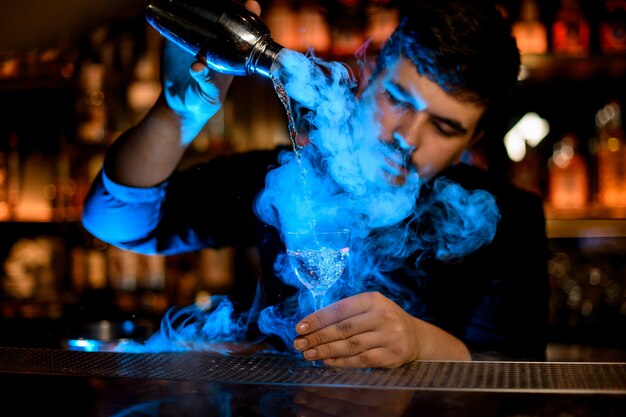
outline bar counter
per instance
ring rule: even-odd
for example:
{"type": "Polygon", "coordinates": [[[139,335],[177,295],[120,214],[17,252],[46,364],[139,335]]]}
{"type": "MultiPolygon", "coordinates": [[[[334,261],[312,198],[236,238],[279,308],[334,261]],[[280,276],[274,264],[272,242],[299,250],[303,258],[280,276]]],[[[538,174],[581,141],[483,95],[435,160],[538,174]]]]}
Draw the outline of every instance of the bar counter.
{"type": "Polygon", "coordinates": [[[3,416],[57,415],[68,416],[214,416],[225,417],[248,416],[386,416],[457,416],[506,417],[537,416],[626,416],[626,363],[544,362],[496,362],[415,361],[396,369],[341,369],[303,367],[304,362],[296,356],[218,355],[206,353],[141,353],[85,352],[56,349],[0,347],[0,385],[3,416]]]}

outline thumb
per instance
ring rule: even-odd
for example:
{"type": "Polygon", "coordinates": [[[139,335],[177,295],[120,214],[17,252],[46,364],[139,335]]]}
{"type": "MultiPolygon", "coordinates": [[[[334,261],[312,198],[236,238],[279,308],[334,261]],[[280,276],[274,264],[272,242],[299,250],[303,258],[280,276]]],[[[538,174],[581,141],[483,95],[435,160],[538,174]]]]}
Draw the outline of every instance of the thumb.
{"type": "Polygon", "coordinates": [[[195,73],[199,73],[203,71],[207,66],[204,62],[200,61],[196,61],[192,63],[191,67],[192,75],[195,73]]]}
{"type": "Polygon", "coordinates": [[[260,4],[257,1],[249,0],[245,2],[245,7],[247,8],[258,16],[260,16],[261,10],[260,4]]]}

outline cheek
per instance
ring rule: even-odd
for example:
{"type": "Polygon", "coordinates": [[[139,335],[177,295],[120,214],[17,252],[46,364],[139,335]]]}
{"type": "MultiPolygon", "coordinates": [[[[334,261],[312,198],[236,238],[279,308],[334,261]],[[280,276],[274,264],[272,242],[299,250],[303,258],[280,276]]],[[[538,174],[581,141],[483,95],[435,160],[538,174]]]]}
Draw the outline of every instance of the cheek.
{"type": "Polygon", "coordinates": [[[391,133],[393,130],[394,123],[393,122],[393,118],[392,118],[387,115],[379,115],[376,120],[378,122],[380,131],[380,135],[384,138],[391,138],[391,133]]]}
{"type": "Polygon", "coordinates": [[[375,99],[371,101],[371,107],[372,113],[377,120],[380,120],[384,118],[387,113],[387,110],[384,101],[380,97],[376,97],[375,99]]]}
{"type": "Polygon", "coordinates": [[[431,178],[449,165],[457,162],[462,151],[458,146],[447,146],[439,141],[430,141],[426,140],[417,148],[412,157],[413,164],[418,170],[419,175],[427,179],[431,178]]]}
{"type": "Polygon", "coordinates": [[[391,133],[393,129],[393,121],[391,117],[389,117],[388,113],[383,112],[385,111],[379,111],[373,114],[373,120],[376,122],[378,130],[378,135],[383,139],[391,137],[391,133]]]}
{"type": "Polygon", "coordinates": [[[385,102],[378,101],[375,109],[373,115],[374,120],[378,123],[380,129],[380,133],[383,138],[391,138],[393,131],[397,128],[398,124],[399,117],[398,112],[394,110],[392,106],[385,102]]]}

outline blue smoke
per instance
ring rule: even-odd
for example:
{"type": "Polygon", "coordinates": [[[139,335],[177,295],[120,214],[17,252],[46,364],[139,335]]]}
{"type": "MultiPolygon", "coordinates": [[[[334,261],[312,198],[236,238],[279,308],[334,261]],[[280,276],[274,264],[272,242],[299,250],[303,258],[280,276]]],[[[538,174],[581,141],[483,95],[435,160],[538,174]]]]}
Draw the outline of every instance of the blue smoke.
{"type": "MultiPolygon", "coordinates": [[[[335,299],[365,291],[382,290],[406,309],[414,309],[418,300],[416,296],[389,279],[389,273],[402,266],[413,253],[420,252],[415,265],[427,256],[447,260],[464,256],[492,240],[499,216],[494,198],[485,191],[467,191],[457,184],[442,178],[435,180],[427,198],[420,199],[421,179],[413,169],[402,186],[386,181],[386,158],[396,159],[404,157],[379,140],[380,129],[374,116],[374,109],[363,104],[374,101],[358,100],[354,93],[356,85],[351,72],[342,63],[322,61],[311,54],[307,56],[291,51],[280,54],[282,67],[278,75],[292,101],[293,114],[301,118],[294,123],[305,131],[312,146],[304,146],[299,159],[294,153],[283,153],[279,166],[268,174],[265,188],[256,201],[255,211],[260,218],[283,232],[311,228],[322,230],[348,228],[352,233],[349,273],[328,295],[335,299]],[[424,218],[429,220],[431,228],[420,228],[424,218]]],[[[298,301],[287,300],[282,311],[274,305],[260,314],[264,321],[259,323],[263,332],[281,337],[289,347],[295,335],[293,324],[311,310],[306,302],[311,297],[298,281],[289,263],[280,257],[275,264],[275,272],[284,282],[302,290],[296,296],[298,301]]]]}
{"type": "MultiPolygon", "coordinates": [[[[348,271],[328,293],[329,301],[365,291],[382,291],[407,310],[415,310],[418,297],[389,279],[389,273],[404,265],[416,252],[415,267],[426,257],[449,260],[462,257],[492,240],[499,217],[494,198],[485,191],[467,191],[455,183],[442,178],[435,180],[423,198],[419,192],[425,186],[415,170],[411,170],[404,184],[398,185],[386,180],[388,167],[386,159],[398,160],[404,156],[379,140],[380,129],[374,116],[374,109],[362,104],[369,102],[355,97],[356,80],[344,63],[322,61],[313,55],[284,50],[278,55],[282,66],[276,76],[283,84],[291,100],[296,129],[311,144],[302,147],[300,154],[285,152],[280,155],[280,165],[268,173],[264,189],[257,198],[254,209],[258,217],[281,232],[310,230],[350,229],[352,236],[348,271]]],[[[312,310],[311,296],[297,279],[286,257],[282,255],[275,261],[274,270],[284,282],[298,289],[296,294],[279,306],[265,306],[261,311],[258,300],[250,311],[236,314],[228,298],[213,297],[214,308],[206,311],[194,306],[168,312],[159,331],[143,345],[123,348],[154,351],[171,350],[209,350],[230,354],[229,343],[244,341],[249,323],[256,320],[262,333],[279,337],[290,347],[293,340],[297,321],[312,310]]]]}
{"type": "MultiPolygon", "coordinates": [[[[257,293],[252,308],[247,311],[240,313],[236,312],[232,302],[224,295],[212,295],[209,306],[194,304],[181,308],[171,307],[161,321],[160,329],[143,342],[125,341],[116,346],[117,351],[137,353],[146,352],[167,352],[200,351],[229,354],[246,348],[240,344],[246,339],[249,324],[257,318],[259,308],[260,292],[257,287],[257,293]]],[[[250,346],[254,346],[258,341],[248,341],[250,346]]]]}

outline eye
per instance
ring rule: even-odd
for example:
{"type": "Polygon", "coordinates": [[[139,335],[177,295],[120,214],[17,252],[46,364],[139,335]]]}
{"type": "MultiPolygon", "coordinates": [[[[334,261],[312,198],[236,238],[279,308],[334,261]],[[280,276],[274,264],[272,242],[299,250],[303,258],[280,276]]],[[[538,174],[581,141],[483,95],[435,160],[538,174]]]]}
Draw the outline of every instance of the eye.
{"type": "Polygon", "coordinates": [[[431,120],[431,123],[437,132],[443,136],[447,137],[451,137],[455,136],[458,132],[440,121],[436,120],[431,120]]]}
{"type": "Polygon", "coordinates": [[[394,107],[412,111],[416,108],[409,102],[397,97],[393,93],[388,90],[385,90],[384,93],[386,98],[394,107]]]}

